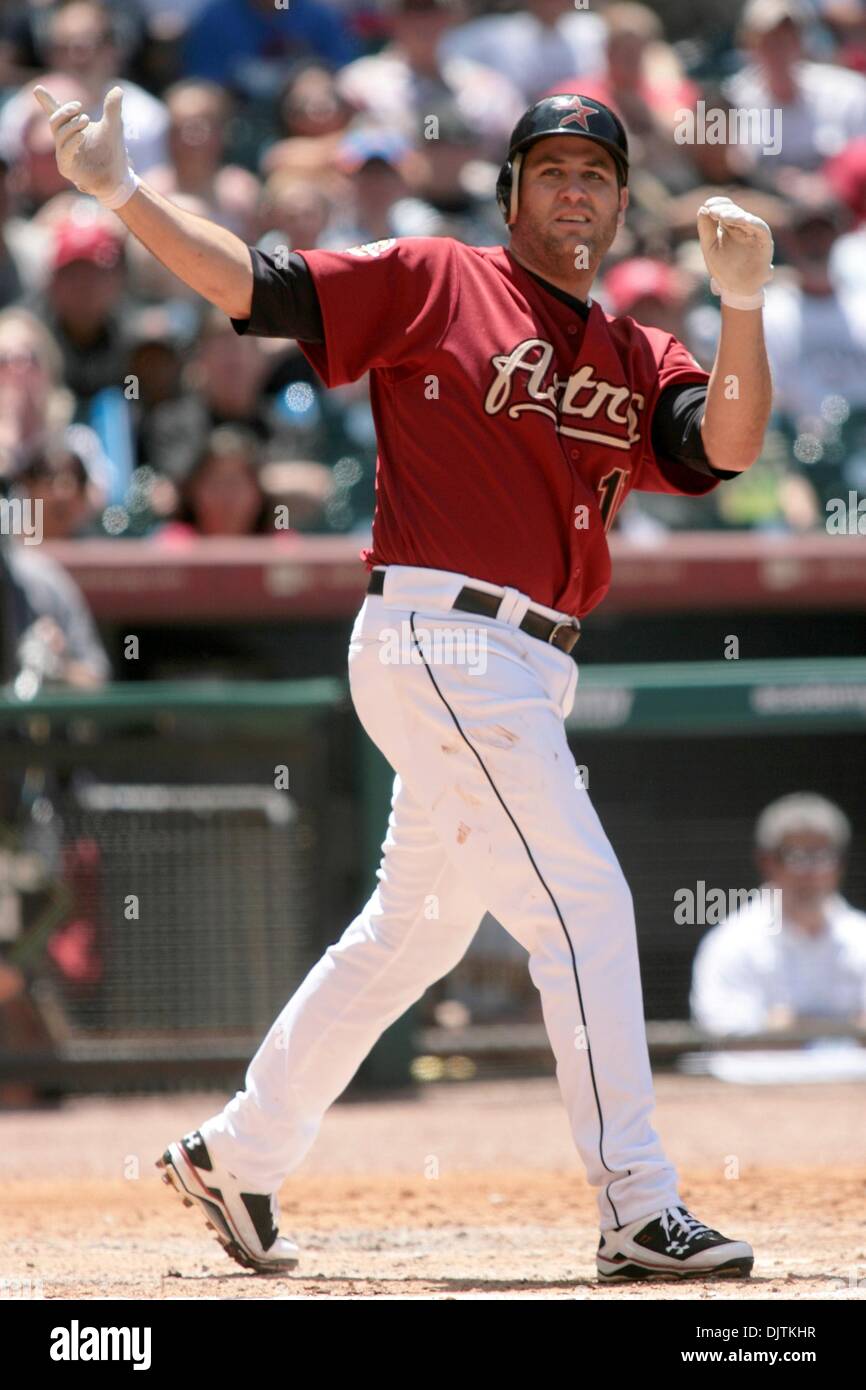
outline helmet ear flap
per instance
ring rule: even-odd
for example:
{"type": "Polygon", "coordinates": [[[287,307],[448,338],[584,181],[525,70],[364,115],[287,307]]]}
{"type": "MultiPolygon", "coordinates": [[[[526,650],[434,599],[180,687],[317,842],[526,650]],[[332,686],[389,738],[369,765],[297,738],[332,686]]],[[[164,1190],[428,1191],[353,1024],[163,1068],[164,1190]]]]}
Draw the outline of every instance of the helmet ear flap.
{"type": "Polygon", "coordinates": [[[499,177],[496,181],[496,201],[499,205],[499,210],[505,218],[506,227],[511,227],[517,220],[517,194],[520,189],[520,166],[523,161],[523,150],[519,150],[510,160],[506,160],[499,172],[499,177]]]}
{"type": "Polygon", "coordinates": [[[512,164],[510,160],[506,160],[501,167],[496,184],[496,196],[497,204],[504,219],[508,224],[510,208],[512,183],[512,164]]]}
{"type": "Polygon", "coordinates": [[[520,171],[523,158],[523,151],[518,151],[511,160],[506,161],[501,168],[496,187],[497,202],[507,225],[511,226],[516,221],[518,210],[518,202],[520,171]]]}
{"type": "Polygon", "coordinates": [[[520,177],[520,171],[524,156],[522,150],[514,156],[512,163],[512,174],[509,207],[508,225],[510,226],[517,220],[518,210],[518,201],[520,177]]]}

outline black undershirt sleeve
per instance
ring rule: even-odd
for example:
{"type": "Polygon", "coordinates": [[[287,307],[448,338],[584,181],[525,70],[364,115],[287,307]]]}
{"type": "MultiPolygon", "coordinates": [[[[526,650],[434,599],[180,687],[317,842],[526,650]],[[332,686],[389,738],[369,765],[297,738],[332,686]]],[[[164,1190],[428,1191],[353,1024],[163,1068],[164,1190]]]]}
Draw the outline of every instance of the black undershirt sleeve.
{"type": "Polygon", "coordinates": [[[706,403],[707,389],[705,384],[675,384],[666,387],[661,393],[655,408],[651,428],[653,449],[658,457],[676,460],[707,476],[728,480],[740,476],[737,471],[715,469],[708,461],[701,436],[700,427],[706,403]]]}
{"type": "Polygon", "coordinates": [[[274,256],[249,246],[254,280],[251,311],[249,319],[230,319],[233,329],[240,335],[285,338],[317,343],[324,342],[324,330],[320,307],[313,277],[301,255],[296,252],[289,252],[285,267],[277,264],[274,256]]]}

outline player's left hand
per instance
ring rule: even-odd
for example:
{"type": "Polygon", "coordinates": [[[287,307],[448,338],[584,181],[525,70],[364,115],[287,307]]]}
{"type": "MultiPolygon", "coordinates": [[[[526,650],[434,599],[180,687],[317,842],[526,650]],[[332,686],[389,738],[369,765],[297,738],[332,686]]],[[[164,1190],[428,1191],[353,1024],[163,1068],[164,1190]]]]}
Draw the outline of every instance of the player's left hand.
{"type": "Polygon", "coordinates": [[[698,211],[697,224],[702,252],[711,278],[711,287],[714,293],[748,300],[760,295],[764,285],[772,279],[774,243],[769,225],[762,219],[746,211],[726,196],[715,196],[708,199],[698,211]]]}

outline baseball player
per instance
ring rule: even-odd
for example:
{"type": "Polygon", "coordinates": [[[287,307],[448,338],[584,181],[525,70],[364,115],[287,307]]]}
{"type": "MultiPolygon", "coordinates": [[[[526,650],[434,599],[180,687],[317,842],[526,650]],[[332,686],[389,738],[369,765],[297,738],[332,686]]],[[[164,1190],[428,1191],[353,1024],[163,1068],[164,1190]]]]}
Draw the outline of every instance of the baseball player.
{"type": "Polygon", "coordinates": [[[725,198],[713,198],[698,213],[700,244],[722,305],[719,350],[710,376],[671,334],[606,315],[588,292],[626,213],[629,169],[626,131],[613,111],[578,94],[541,100],[520,118],[498,180],[498,200],[511,233],[509,247],[472,247],[448,238],[395,239],[349,248],[264,255],[222,228],[176,207],[133,174],[124,151],[119,88],[109,92],[100,122],[36,89],[54,130],[60,172],[118,214],[131,233],[187,284],[227,313],[237,331],[295,339],[328,387],[368,374],[380,455],[368,592],[351,634],[348,675],[357,715],[396,772],[391,813],[374,895],[291,997],[249,1065],[244,1090],[191,1134],[168,1146],[158,1166],[187,1202],[201,1209],[230,1256],[256,1271],[283,1271],[297,1264],[298,1247],[278,1230],[277,1190],[311,1148],[325,1113],[384,1030],[461,959],[487,909],[524,946],[542,1007],[573,1139],[597,1198],[601,1232],[596,1265],[601,1280],[749,1275],[754,1251],[699,1221],[682,1203],[675,1171],[656,1133],[631,894],[568,748],[564,725],[575,695],[580,619],[602,601],[611,580],[607,532],[631,489],[702,495],[752,465],[760,450],[772,396],[760,314],[774,250],[769,227],[725,198]]]}

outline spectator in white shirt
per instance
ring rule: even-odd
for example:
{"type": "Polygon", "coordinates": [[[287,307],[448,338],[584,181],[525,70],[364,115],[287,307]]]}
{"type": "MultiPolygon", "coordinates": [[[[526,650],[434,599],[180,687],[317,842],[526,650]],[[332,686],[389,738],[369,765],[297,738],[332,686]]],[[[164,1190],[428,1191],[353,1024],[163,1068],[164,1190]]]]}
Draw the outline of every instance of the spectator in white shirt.
{"type": "MultiPolygon", "coordinates": [[[[55,74],[63,74],[83,89],[82,99],[85,110],[93,120],[101,119],[105,94],[112,86],[119,85],[123,93],[123,119],[126,145],[133,168],[141,174],[166,161],[169,118],[164,103],[136,84],[121,76],[124,60],[111,11],[96,0],[74,0],[52,11],[47,21],[47,34],[44,58],[52,74],[38,78],[55,91],[55,74]]],[[[0,144],[13,155],[19,154],[24,130],[33,110],[32,84],[28,84],[8,100],[0,115],[0,144]]]]}
{"type": "Polygon", "coordinates": [[[576,75],[599,73],[604,68],[606,29],[602,18],[603,6],[595,3],[579,10],[572,0],[526,0],[517,13],[486,15],[462,25],[448,34],[443,42],[443,51],[481,63],[499,72],[521,90],[526,103],[535,102],[551,85],[576,75]]]}
{"type": "Polygon", "coordinates": [[[850,821],[836,805],[815,794],[796,792],[767,806],[757,821],[755,836],[756,860],[765,879],[760,897],[709,931],[700,942],[693,967],[691,1009],[695,1024],[717,1035],[744,1035],[821,1019],[848,1020],[866,1028],[866,914],[854,909],[838,892],[851,833],[850,821]]]}
{"type": "Polygon", "coordinates": [[[777,411],[795,421],[821,417],[822,403],[831,397],[843,397],[850,411],[866,411],[866,285],[835,284],[832,272],[832,252],[847,222],[845,211],[830,198],[802,199],[791,207],[789,226],[778,236],[794,274],[779,274],[776,283],[768,287],[764,317],[765,338],[774,381],[774,404],[777,411]]]}
{"type": "Polygon", "coordinates": [[[751,61],[726,84],[726,92],[734,108],[772,112],[781,135],[781,149],[774,153],[755,139],[739,144],[735,152],[741,168],[770,183],[783,187],[786,169],[814,170],[854,138],[866,132],[866,78],[846,68],[827,63],[812,62],[804,58],[804,29],[812,15],[801,0],[749,0],[741,19],[738,36],[751,61]]]}
{"type": "Polygon", "coordinates": [[[461,14],[460,0],[396,0],[392,20],[392,40],[380,53],[355,60],[337,72],[337,87],[343,99],[380,124],[403,133],[408,140],[414,141],[420,120],[445,102],[453,101],[461,117],[479,134],[483,154],[500,164],[511,131],[526,106],[522,94],[509,78],[469,56],[446,52],[441,40],[461,14]]]}

